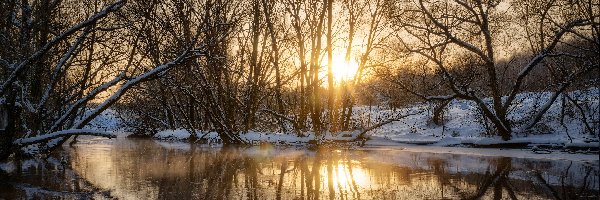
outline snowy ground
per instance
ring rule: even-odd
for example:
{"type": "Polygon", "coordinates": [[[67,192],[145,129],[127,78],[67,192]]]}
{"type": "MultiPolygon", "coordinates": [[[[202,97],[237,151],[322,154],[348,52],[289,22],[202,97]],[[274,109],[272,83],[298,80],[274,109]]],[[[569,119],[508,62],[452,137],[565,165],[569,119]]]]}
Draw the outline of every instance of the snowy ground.
{"type": "MultiPolygon", "coordinates": [[[[424,112],[406,117],[398,121],[383,126],[368,133],[370,137],[379,141],[389,140],[388,144],[400,143],[415,144],[426,144],[430,146],[455,146],[460,145],[483,146],[497,144],[523,144],[532,147],[539,145],[582,147],[598,147],[598,138],[586,132],[579,113],[570,110],[570,115],[565,117],[562,124],[560,123],[561,105],[558,100],[552,106],[539,124],[534,130],[514,134],[513,139],[505,142],[496,136],[485,136],[486,129],[484,124],[478,121],[477,110],[473,103],[462,100],[455,100],[448,105],[444,115],[444,125],[436,125],[431,122],[431,105],[422,104],[394,111],[379,107],[356,107],[354,114],[355,119],[366,126],[385,119],[390,116],[424,112]]],[[[517,122],[526,120],[533,108],[540,107],[551,94],[547,93],[525,93],[518,96],[516,102],[520,102],[509,117],[517,122]]],[[[292,135],[272,133],[249,132],[241,137],[250,141],[264,141],[274,143],[304,143],[314,138],[313,136],[299,138],[292,135]]],[[[598,131],[598,120],[599,90],[597,88],[584,91],[571,92],[570,96],[585,100],[592,109],[586,116],[597,133],[598,131]]],[[[185,130],[168,130],[157,133],[154,137],[165,140],[185,140],[191,135],[185,130]]],[[[358,132],[343,133],[336,136],[326,135],[325,139],[342,140],[347,140],[353,137],[341,137],[350,135],[355,136],[358,132]]],[[[217,133],[208,133],[204,138],[218,141],[217,133]]],[[[202,137],[205,133],[198,133],[198,137],[202,137]]]]}
{"type": "Polygon", "coordinates": [[[548,150],[541,152],[532,151],[532,149],[526,149],[490,148],[478,148],[476,151],[469,147],[455,146],[425,145],[410,144],[379,138],[374,138],[374,139],[367,141],[365,146],[361,149],[375,149],[379,150],[392,149],[390,150],[400,149],[404,151],[415,152],[423,152],[441,154],[454,154],[476,156],[503,157],[523,158],[530,159],[562,160],[572,161],[593,162],[598,163],[598,154],[590,152],[577,152],[558,150],[548,150]]]}
{"type": "Polygon", "coordinates": [[[111,109],[107,109],[101,113],[88,124],[85,128],[90,128],[102,131],[111,131],[118,132],[120,128],[120,120],[119,120],[117,111],[111,109]]]}
{"type": "MultiPolygon", "coordinates": [[[[513,138],[509,141],[502,141],[500,137],[493,137],[485,136],[486,129],[484,124],[479,122],[477,109],[472,102],[461,100],[454,100],[448,106],[444,115],[444,126],[435,125],[431,122],[430,111],[422,114],[410,116],[404,119],[385,126],[372,132],[372,136],[384,138],[394,141],[415,144],[432,144],[438,146],[448,146],[464,144],[480,145],[520,143],[529,144],[533,146],[537,144],[549,144],[588,147],[598,147],[598,138],[585,130],[585,126],[581,119],[580,113],[574,112],[575,108],[565,106],[567,113],[561,124],[560,119],[562,109],[559,98],[550,108],[541,121],[534,129],[513,134],[513,138]]],[[[531,114],[532,108],[538,108],[542,106],[551,94],[547,93],[525,93],[517,96],[517,104],[509,117],[517,123],[524,123],[531,114]]],[[[570,96],[585,100],[591,109],[586,116],[597,135],[600,130],[599,123],[599,90],[597,88],[584,91],[571,92],[570,96]]],[[[406,110],[430,109],[428,105],[422,105],[409,108],[406,110]]]]}
{"type": "MultiPolygon", "coordinates": [[[[372,107],[358,106],[354,109],[353,117],[358,124],[365,128],[394,116],[413,114],[400,120],[383,126],[367,133],[371,140],[365,144],[369,146],[402,146],[406,144],[414,144],[425,145],[427,148],[412,148],[421,150],[430,149],[434,147],[457,147],[487,146],[498,144],[507,145],[516,144],[527,147],[539,154],[550,153],[552,148],[559,149],[567,147],[579,149],[579,153],[589,153],[586,148],[592,148],[592,153],[596,153],[599,146],[598,138],[586,131],[581,119],[581,115],[573,106],[565,107],[567,111],[562,123],[560,123],[562,108],[559,98],[550,108],[538,126],[533,130],[513,134],[513,138],[509,141],[504,141],[496,136],[486,136],[486,127],[478,118],[478,112],[473,103],[462,100],[454,100],[447,107],[444,116],[444,125],[436,125],[431,122],[431,114],[432,106],[427,104],[417,104],[407,108],[393,110],[377,106],[372,107]],[[544,150],[536,151],[538,147],[544,147],[544,150]]],[[[240,137],[256,145],[264,143],[291,145],[304,145],[315,139],[313,133],[306,133],[308,137],[297,137],[293,134],[269,133],[251,131],[240,137]]],[[[542,106],[551,93],[524,93],[517,96],[518,103],[509,117],[517,123],[522,123],[531,115],[531,111],[542,106]]],[[[586,116],[597,135],[600,130],[598,123],[600,116],[599,112],[600,100],[598,87],[586,90],[571,92],[570,96],[586,104],[589,109],[586,116]]],[[[92,122],[89,127],[118,132],[118,123],[114,111],[109,110],[92,122]]],[[[179,140],[185,140],[190,137],[190,133],[184,129],[162,131],[153,136],[157,139],[170,141],[179,140]]],[[[335,134],[326,134],[324,140],[350,140],[356,137],[360,131],[354,131],[335,134]]],[[[218,144],[220,140],[216,132],[197,132],[196,136],[209,143],[218,144]]]]}
{"type": "MultiPolygon", "coordinates": [[[[295,135],[290,134],[274,133],[252,132],[240,135],[241,138],[254,144],[258,145],[262,142],[266,142],[274,144],[295,145],[303,145],[316,138],[313,133],[306,133],[306,137],[298,137],[295,135]]],[[[162,131],[156,134],[154,138],[162,140],[170,140],[175,141],[186,140],[190,137],[190,133],[184,129],[179,129],[175,130],[168,130],[162,131]]],[[[345,132],[339,133],[334,136],[330,134],[326,134],[322,139],[327,140],[351,140],[358,135],[359,131],[355,131],[353,132],[345,132]]],[[[211,132],[205,133],[201,132],[197,132],[195,137],[206,139],[208,143],[220,143],[219,137],[216,132],[211,132]]]]}
{"type": "MultiPolygon", "coordinates": [[[[514,148],[510,149],[504,148],[479,148],[475,151],[471,147],[453,146],[427,145],[409,144],[378,137],[375,137],[365,143],[364,147],[353,146],[353,148],[360,150],[374,150],[379,152],[389,150],[393,151],[398,150],[413,152],[419,152],[441,154],[448,154],[474,156],[495,157],[506,157],[530,159],[561,160],[583,162],[598,162],[598,154],[593,152],[580,151],[580,152],[565,151],[560,149],[548,150],[541,152],[532,151],[532,149],[522,149],[514,148]]],[[[180,140],[175,138],[157,140],[161,146],[172,149],[189,150],[192,144],[180,140]]],[[[304,146],[309,138],[301,138],[299,143],[291,142],[286,144],[294,146],[304,146]]],[[[219,147],[221,144],[207,144],[211,147],[219,147]]],[[[295,139],[297,138],[287,136],[279,138],[286,138],[295,139]]],[[[187,139],[187,137],[182,137],[182,139],[187,139]]],[[[259,135],[254,133],[250,135],[259,135]]],[[[184,135],[182,130],[181,135],[184,135]]],[[[298,148],[305,148],[303,147],[295,147],[298,148]]]]}

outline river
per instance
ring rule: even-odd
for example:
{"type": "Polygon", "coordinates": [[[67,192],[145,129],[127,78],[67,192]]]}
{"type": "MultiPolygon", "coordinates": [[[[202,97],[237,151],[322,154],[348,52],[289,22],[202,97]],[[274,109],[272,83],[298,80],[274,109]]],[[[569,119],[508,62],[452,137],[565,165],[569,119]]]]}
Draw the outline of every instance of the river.
{"type": "Polygon", "coordinates": [[[304,147],[282,147],[265,145],[253,147],[219,147],[173,142],[163,142],[146,139],[109,139],[89,137],[81,140],[72,147],[67,147],[44,158],[29,159],[2,163],[1,168],[11,173],[2,175],[0,183],[0,199],[180,199],[409,199],[598,199],[599,183],[599,161],[586,161],[525,158],[405,151],[401,148],[378,148],[342,149],[332,148],[308,150],[304,147]]]}

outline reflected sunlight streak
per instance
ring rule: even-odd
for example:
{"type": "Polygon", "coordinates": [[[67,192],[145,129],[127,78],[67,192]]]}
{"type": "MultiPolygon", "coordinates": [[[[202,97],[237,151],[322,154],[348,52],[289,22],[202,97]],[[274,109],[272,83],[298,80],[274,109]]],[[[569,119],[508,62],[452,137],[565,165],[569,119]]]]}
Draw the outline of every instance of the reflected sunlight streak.
{"type": "MultiPolygon", "coordinates": [[[[371,184],[368,178],[368,174],[363,168],[359,167],[361,163],[353,163],[357,161],[352,161],[352,165],[346,162],[342,163],[334,164],[333,169],[332,175],[333,181],[333,185],[336,190],[341,189],[347,191],[357,190],[355,189],[361,190],[365,188],[371,184]]],[[[322,175],[327,175],[328,173],[327,168],[327,164],[320,169],[322,175]]],[[[326,184],[326,180],[322,183],[326,184]]]]}
{"type": "Polygon", "coordinates": [[[337,173],[335,175],[335,179],[337,179],[337,183],[340,184],[344,184],[341,186],[348,185],[346,186],[351,186],[354,184],[359,187],[364,187],[368,185],[369,184],[366,173],[364,169],[354,166],[351,171],[347,165],[338,165],[337,169],[337,173]]]}

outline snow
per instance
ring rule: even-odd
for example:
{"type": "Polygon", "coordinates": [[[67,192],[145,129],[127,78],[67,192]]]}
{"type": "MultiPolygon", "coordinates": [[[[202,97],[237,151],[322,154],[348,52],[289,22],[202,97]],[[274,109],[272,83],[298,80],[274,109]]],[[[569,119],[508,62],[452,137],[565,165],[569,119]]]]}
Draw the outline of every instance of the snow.
{"type": "MultiPolygon", "coordinates": [[[[578,112],[564,117],[564,124],[560,124],[561,105],[558,99],[550,108],[536,127],[531,131],[514,133],[511,140],[505,141],[497,136],[488,136],[484,125],[479,121],[477,106],[474,102],[462,100],[454,100],[449,103],[445,111],[443,125],[436,125],[432,122],[431,117],[433,106],[428,104],[416,104],[406,108],[393,110],[382,106],[355,106],[353,116],[358,127],[367,127],[397,116],[402,116],[408,113],[416,113],[368,132],[367,136],[371,138],[366,144],[368,146],[406,148],[416,149],[420,151],[434,151],[466,153],[473,151],[472,146],[505,145],[515,144],[525,147],[549,146],[553,147],[582,149],[599,147],[598,138],[586,132],[585,127],[578,112]]],[[[522,93],[517,95],[509,118],[517,124],[523,126],[536,110],[532,108],[540,108],[553,93],[549,92],[542,93],[522,93]]],[[[260,145],[266,143],[299,146],[305,145],[315,139],[314,133],[310,132],[304,133],[307,137],[298,137],[294,134],[274,133],[254,131],[250,131],[239,136],[253,145],[260,145]]],[[[547,158],[543,153],[549,151],[532,151],[532,149],[521,149],[509,150],[479,149],[475,152],[496,156],[510,154],[523,157],[529,156],[547,158]]],[[[569,92],[568,94],[582,102],[585,102],[593,108],[600,106],[598,96],[600,92],[598,88],[569,92]]],[[[154,135],[155,139],[166,141],[185,141],[192,135],[185,128],[175,130],[163,130],[154,135]]],[[[103,127],[117,127],[118,119],[112,116],[117,114],[112,110],[108,110],[94,123],[96,128],[103,127]]],[[[336,134],[327,133],[322,137],[326,141],[336,140],[347,141],[356,137],[361,131],[357,130],[350,132],[344,132],[336,134]]],[[[220,143],[219,135],[215,132],[205,132],[199,131],[194,135],[213,145],[220,143]]],[[[598,110],[592,110],[586,117],[598,132],[598,126],[593,124],[599,120],[598,110]]],[[[573,156],[563,151],[564,155],[556,158],[563,159],[573,156]]],[[[556,155],[557,150],[552,150],[550,155],[556,155]]],[[[483,99],[487,103],[491,103],[491,99],[483,99]]],[[[589,155],[584,155],[585,159],[589,159],[589,155]]],[[[183,148],[187,148],[180,145],[174,145],[183,148]]],[[[174,144],[164,143],[168,146],[174,144]]]]}
{"type": "Polygon", "coordinates": [[[587,142],[589,143],[583,142],[572,142],[574,143],[569,143],[564,146],[569,147],[575,147],[584,148],[599,147],[600,145],[600,143],[598,142],[587,142]]]}
{"type": "MultiPolygon", "coordinates": [[[[548,143],[578,145],[577,141],[583,141],[588,137],[593,137],[588,133],[586,133],[584,124],[580,121],[580,116],[570,117],[565,117],[565,127],[560,123],[559,118],[561,107],[559,101],[555,102],[535,129],[527,132],[515,133],[510,141],[504,141],[500,138],[485,136],[486,128],[478,122],[477,109],[474,103],[462,100],[454,100],[449,104],[444,117],[445,123],[443,127],[431,123],[431,117],[429,112],[408,117],[372,132],[372,136],[380,137],[399,142],[421,144],[426,143],[447,146],[447,145],[470,144],[484,145],[510,143],[547,144],[548,143]]],[[[553,93],[524,93],[516,96],[518,104],[514,105],[513,111],[509,117],[517,123],[526,121],[530,115],[529,111],[536,107],[540,107],[553,93]]],[[[599,91],[597,87],[584,91],[577,91],[569,93],[570,96],[577,96],[586,100],[593,107],[598,107],[599,103],[598,97],[599,91]]],[[[598,109],[587,116],[589,121],[598,123],[598,109]]],[[[426,104],[407,108],[403,110],[429,109],[426,104]]],[[[586,147],[595,145],[583,142],[586,147]]]]}
{"type": "Polygon", "coordinates": [[[61,124],[66,121],[71,114],[71,113],[76,111],[78,107],[85,103],[89,101],[98,94],[106,90],[110,87],[118,83],[123,78],[125,74],[123,72],[112,80],[101,85],[93,90],[87,95],[83,98],[79,99],[77,102],[70,106],[64,114],[54,123],[50,129],[50,130],[54,130],[58,128],[61,124]]]}
{"type": "Polygon", "coordinates": [[[39,167],[41,164],[40,160],[34,159],[26,159],[21,162],[21,171],[26,171],[30,169],[31,168],[39,168],[39,167]]]}
{"type": "MultiPolygon", "coordinates": [[[[307,143],[315,138],[314,133],[310,132],[304,137],[298,137],[294,135],[279,133],[251,132],[249,132],[240,136],[243,140],[248,141],[254,145],[259,145],[264,142],[275,144],[297,145],[307,143]]],[[[153,137],[160,140],[173,141],[178,141],[187,140],[191,135],[187,130],[183,129],[179,129],[175,130],[165,130],[159,132],[153,137]]],[[[342,132],[338,134],[334,135],[327,133],[323,136],[324,140],[349,140],[354,138],[358,135],[359,131],[355,131],[353,132],[342,132]]],[[[196,133],[196,137],[199,138],[203,137],[205,139],[210,143],[220,142],[219,138],[218,133],[214,132],[200,132],[200,131],[196,133]]]]}
{"type": "Polygon", "coordinates": [[[42,135],[36,136],[34,137],[22,138],[15,140],[13,143],[17,145],[24,145],[36,143],[53,139],[66,136],[77,135],[92,135],[113,138],[117,136],[114,133],[95,130],[87,129],[67,129],[69,130],[64,130],[42,135]]]}
{"type": "Polygon", "coordinates": [[[178,129],[174,130],[167,130],[159,132],[155,135],[154,136],[155,138],[165,140],[184,140],[190,137],[191,135],[187,130],[183,129],[178,129]]]}
{"type": "Polygon", "coordinates": [[[538,154],[529,149],[513,149],[491,148],[477,148],[475,151],[474,148],[466,147],[426,145],[404,144],[380,138],[376,138],[366,142],[366,146],[362,149],[387,150],[394,150],[401,149],[402,151],[444,154],[467,155],[493,157],[508,157],[530,159],[562,160],[570,161],[593,162],[598,162],[598,154],[575,154],[573,153],[555,150],[550,150],[551,154],[538,154]]]}
{"type": "Polygon", "coordinates": [[[11,161],[9,162],[0,162],[0,170],[1,170],[7,173],[11,173],[16,170],[16,168],[15,164],[11,161]]]}
{"type": "Polygon", "coordinates": [[[125,1],[121,0],[110,5],[106,7],[102,10],[94,15],[91,16],[87,19],[75,25],[64,31],[56,36],[37,51],[30,56],[26,59],[17,64],[12,72],[0,87],[0,93],[4,93],[6,89],[16,81],[19,74],[29,66],[29,64],[41,56],[55,45],[74,33],[83,28],[95,23],[100,19],[105,17],[110,13],[118,10],[125,5],[125,1]]]}
{"type": "Polygon", "coordinates": [[[106,109],[108,110],[105,110],[97,116],[84,127],[85,128],[87,129],[100,130],[111,132],[116,132],[120,131],[121,126],[120,128],[121,123],[116,110],[110,109],[106,109]]]}
{"type": "Polygon", "coordinates": [[[200,50],[206,47],[204,44],[193,50],[186,51],[173,60],[169,62],[159,65],[149,71],[134,77],[132,77],[124,83],[109,97],[105,100],[99,105],[86,114],[80,121],[76,122],[73,127],[78,128],[84,127],[87,123],[93,119],[98,115],[106,110],[112,105],[118,101],[125,92],[134,86],[151,78],[151,77],[163,72],[170,70],[171,68],[188,59],[191,53],[199,54],[200,50]]]}

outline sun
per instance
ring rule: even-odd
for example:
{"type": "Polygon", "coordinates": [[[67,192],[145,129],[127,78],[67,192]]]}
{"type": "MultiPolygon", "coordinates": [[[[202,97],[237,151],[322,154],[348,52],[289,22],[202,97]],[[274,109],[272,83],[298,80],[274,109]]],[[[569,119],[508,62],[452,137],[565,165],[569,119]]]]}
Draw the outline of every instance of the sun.
{"type": "Polygon", "coordinates": [[[332,70],[335,82],[338,83],[349,80],[354,79],[358,70],[359,66],[358,64],[354,59],[350,59],[350,61],[346,62],[343,56],[334,56],[332,62],[332,70]]]}

